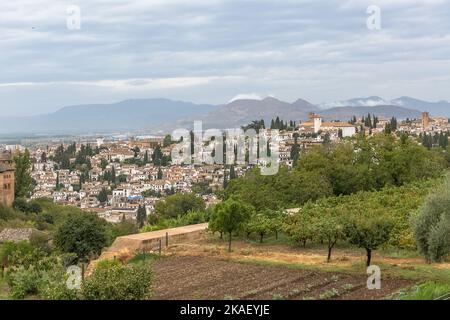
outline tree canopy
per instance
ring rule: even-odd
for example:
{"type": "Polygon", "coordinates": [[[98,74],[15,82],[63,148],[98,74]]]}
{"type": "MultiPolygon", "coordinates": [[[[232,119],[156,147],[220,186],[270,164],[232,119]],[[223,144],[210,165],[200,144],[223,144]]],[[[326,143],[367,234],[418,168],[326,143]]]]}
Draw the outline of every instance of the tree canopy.
{"type": "Polygon", "coordinates": [[[82,260],[88,260],[93,255],[99,255],[102,249],[108,245],[106,222],[98,217],[97,215],[89,213],[81,213],[79,214],[73,214],[68,217],[65,222],[60,225],[55,234],[55,243],[57,247],[61,252],[77,254],[78,259],[82,260]]]}

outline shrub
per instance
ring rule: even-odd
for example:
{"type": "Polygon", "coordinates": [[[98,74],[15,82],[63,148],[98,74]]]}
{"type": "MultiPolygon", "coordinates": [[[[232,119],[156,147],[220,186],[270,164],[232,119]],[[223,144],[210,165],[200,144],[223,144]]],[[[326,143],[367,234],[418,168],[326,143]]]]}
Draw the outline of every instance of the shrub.
{"type": "Polygon", "coordinates": [[[81,298],[80,290],[76,289],[70,289],[67,284],[69,277],[66,268],[62,265],[55,265],[53,269],[42,273],[41,278],[38,285],[38,292],[40,297],[47,300],[76,300],[81,298]]]}
{"type": "Polygon", "coordinates": [[[10,288],[10,294],[13,299],[23,299],[26,295],[33,294],[37,294],[40,280],[41,280],[41,276],[37,269],[33,268],[35,267],[26,268],[21,267],[11,272],[8,272],[7,277],[7,281],[10,288]]]}
{"type": "Polygon", "coordinates": [[[101,251],[108,243],[107,231],[106,229],[107,223],[94,214],[88,213],[81,213],[79,214],[71,214],[68,218],[58,229],[55,235],[55,244],[60,251],[66,253],[76,253],[79,259],[82,260],[88,259],[92,255],[99,255],[101,251]]]}
{"type": "Polygon", "coordinates": [[[440,262],[444,257],[450,253],[450,175],[441,187],[431,193],[417,216],[413,221],[414,230],[414,234],[419,251],[423,254],[428,261],[433,262],[440,262]]]}
{"type": "Polygon", "coordinates": [[[108,261],[100,263],[91,276],[86,278],[82,286],[82,295],[84,299],[89,300],[142,300],[151,297],[151,281],[153,276],[150,264],[145,264],[123,265],[117,261],[108,261]]]}

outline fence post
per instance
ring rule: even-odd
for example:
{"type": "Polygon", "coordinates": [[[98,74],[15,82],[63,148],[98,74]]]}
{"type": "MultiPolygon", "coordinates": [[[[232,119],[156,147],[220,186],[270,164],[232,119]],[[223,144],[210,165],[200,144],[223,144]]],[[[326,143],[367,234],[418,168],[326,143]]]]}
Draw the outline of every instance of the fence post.
{"type": "Polygon", "coordinates": [[[159,242],[159,255],[161,255],[162,247],[162,242],[160,237],[159,242]]]}
{"type": "Polygon", "coordinates": [[[167,233],[166,231],[166,247],[168,247],[169,241],[168,231],[167,233]]]}

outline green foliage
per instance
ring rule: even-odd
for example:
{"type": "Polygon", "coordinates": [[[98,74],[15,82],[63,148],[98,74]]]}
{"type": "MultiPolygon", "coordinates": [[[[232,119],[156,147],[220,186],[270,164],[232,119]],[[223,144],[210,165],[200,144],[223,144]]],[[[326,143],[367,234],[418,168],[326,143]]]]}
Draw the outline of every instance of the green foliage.
{"type": "Polygon", "coordinates": [[[235,197],[255,207],[258,212],[267,209],[276,210],[280,208],[295,207],[303,204],[310,200],[316,200],[320,198],[332,195],[332,190],[330,182],[320,172],[306,172],[290,171],[285,167],[281,167],[278,173],[272,176],[267,176],[261,175],[258,167],[246,173],[244,177],[231,180],[225,192],[225,198],[235,197]]]}
{"type": "Polygon", "coordinates": [[[389,241],[393,225],[389,217],[380,215],[376,212],[370,212],[370,214],[362,214],[358,212],[348,219],[345,229],[346,234],[350,243],[366,250],[367,254],[367,266],[370,266],[371,260],[371,255],[373,250],[377,250],[379,247],[389,241]]]}
{"type": "Polygon", "coordinates": [[[132,258],[127,262],[130,264],[146,263],[149,262],[154,261],[160,258],[161,258],[161,256],[157,254],[153,253],[138,253],[132,258]]]}
{"type": "Polygon", "coordinates": [[[23,241],[18,243],[12,242],[7,242],[3,243],[0,252],[0,262],[2,267],[10,268],[17,267],[22,267],[27,268],[38,263],[42,259],[46,256],[45,252],[34,246],[28,241],[23,241]]]}
{"type": "Polygon", "coordinates": [[[53,266],[51,270],[42,273],[37,288],[39,297],[43,299],[50,300],[77,300],[81,299],[81,295],[79,289],[70,289],[67,285],[67,281],[69,280],[69,276],[67,273],[67,266],[58,263],[53,266]]]}
{"type": "Polygon", "coordinates": [[[345,216],[345,212],[342,211],[342,207],[337,207],[335,208],[328,208],[323,210],[322,214],[316,216],[315,219],[314,224],[316,232],[315,236],[318,241],[325,242],[327,246],[328,251],[327,262],[330,262],[332,250],[338,241],[346,239],[346,235],[344,231],[346,224],[345,216]]]}
{"type": "Polygon", "coordinates": [[[309,201],[313,201],[333,195],[349,195],[364,191],[380,190],[388,186],[401,186],[415,182],[439,177],[449,165],[446,152],[427,149],[406,136],[399,140],[393,135],[379,134],[368,138],[363,136],[336,144],[329,144],[315,147],[302,151],[293,171],[282,166],[276,175],[270,176],[262,176],[257,168],[246,173],[243,177],[230,181],[224,193],[225,199],[236,197],[254,206],[258,212],[268,208],[275,209],[301,206],[309,201]]]}
{"type": "Polygon", "coordinates": [[[229,251],[231,251],[231,247],[232,233],[242,230],[254,211],[254,207],[243,202],[238,200],[233,199],[229,199],[225,201],[216,205],[210,218],[209,228],[214,232],[223,232],[229,234],[229,251]]]}
{"type": "Polygon", "coordinates": [[[63,268],[56,257],[49,255],[38,247],[29,242],[24,241],[19,243],[8,242],[3,245],[0,254],[0,259],[2,266],[7,268],[6,279],[10,288],[11,296],[15,299],[22,299],[28,295],[35,295],[40,293],[40,288],[45,280],[56,275],[56,268],[63,268]]]}
{"type": "MultiPolygon", "coordinates": [[[[355,194],[344,196],[323,198],[315,202],[309,202],[302,207],[298,214],[286,217],[283,229],[293,242],[305,245],[309,241],[327,244],[329,259],[334,245],[340,241],[348,241],[348,232],[352,227],[358,230],[359,222],[373,223],[373,218],[386,219],[389,223],[389,236],[386,244],[397,248],[414,249],[415,244],[413,239],[410,221],[413,213],[420,208],[426,196],[436,185],[437,180],[415,182],[401,187],[386,187],[379,191],[359,192],[355,194]]],[[[358,236],[358,232],[353,235],[358,236]]]]}
{"type": "Polygon", "coordinates": [[[144,225],[147,219],[147,214],[145,206],[141,206],[139,205],[137,212],[137,216],[136,218],[139,228],[142,228],[144,225]]]}
{"type": "Polygon", "coordinates": [[[27,202],[27,200],[22,198],[16,198],[13,203],[13,208],[19,211],[26,213],[37,213],[35,214],[42,212],[42,209],[40,205],[37,201],[33,201],[27,202]]]}
{"type": "Polygon", "coordinates": [[[111,261],[106,264],[100,265],[96,268],[92,275],[86,278],[82,286],[82,295],[84,299],[91,300],[139,300],[148,299],[151,295],[151,286],[153,275],[151,265],[142,263],[129,265],[126,266],[116,261],[111,261]]]}
{"type": "Polygon", "coordinates": [[[432,191],[426,200],[419,213],[414,219],[414,235],[420,252],[425,256],[427,260],[435,262],[440,261],[447,255],[450,253],[450,176],[448,176],[442,186],[432,191]]]}
{"type": "Polygon", "coordinates": [[[0,204],[0,220],[9,220],[14,218],[17,216],[16,213],[12,208],[6,207],[0,204]]]}
{"type": "Polygon", "coordinates": [[[417,286],[414,286],[406,292],[402,292],[393,297],[398,300],[432,300],[437,299],[449,293],[450,291],[450,284],[439,283],[433,282],[427,282],[417,286]]]}
{"type": "Polygon", "coordinates": [[[111,224],[109,228],[108,227],[110,241],[108,242],[113,242],[117,237],[129,235],[138,233],[139,229],[138,225],[134,222],[126,219],[122,219],[119,223],[111,224]]]}
{"type": "Polygon", "coordinates": [[[32,266],[29,268],[25,268],[21,267],[10,273],[7,278],[7,281],[10,288],[10,294],[13,299],[22,299],[28,295],[37,294],[39,285],[41,278],[41,273],[32,266]]]}
{"type": "Polygon", "coordinates": [[[167,166],[169,163],[171,159],[170,160],[170,156],[165,156],[162,152],[160,144],[159,146],[158,144],[155,148],[151,158],[152,158],[152,161],[155,166],[167,166]]]}
{"type": "Polygon", "coordinates": [[[165,136],[163,142],[163,147],[167,147],[171,145],[173,143],[172,140],[172,136],[169,134],[165,136]]]}
{"type": "Polygon", "coordinates": [[[378,190],[388,185],[399,186],[421,179],[425,179],[439,176],[446,165],[445,161],[442,156],[431,152],[409,139],[401,141],[390,135],[381,134],[369,138],[361,137],[355,141],[337,144],[326,147],[317,147],[306,152],[301,156],[297,170],[302,171],[317,171],[325,175],[332,184],[334,195],[351,194],[360,191],[378,190]]]}
{"type": "Polygon", "coordinates": [[[273,230],[272,223],[272,221],[267,214],[261,213],[256,213],[258,214],[253,214],[250,219],[247,223],[245,227],[247,233],[255,233],[260,236],[260,241],[262,244],[264,236],[273,230]]]}
{"type": "Polygon", "coordinates": [[[144,191],[140,194],[144,197],[156,197],[160,198],[161,196],[161,192],[150,189],[145,191],[144,191]]]}
{"type": "Polygon", "coordinates": [[[107,188],[102,188],[98,195],[97,196],[98,201],[103,204],[107,202],[108,198],[108,195],[111,194],[111,191],[106,189],[107,188]]]}
{"type": "Polygon", "coordinates": [[[99,255],[104,247],[108,245],[108,241],[106,227],[106,222],[98,217],[97,215],[89,213],[82,213],[74,215],[70,215],[67,219],[58,229],[55,235],[55,244],[60,251],[66,253],[76,253],[79,259],[83,261],[90,258],[91,255],[99,255]]]}
{"type": "Polygon", "coordinates": [[[14,159],[15,165],[15,198],[24,198],[29,197],[33,189],[33,180],[30,175],[31,163],[30,154],[27,148],[24,153],[20,153],[15,155],[14,159]]]}
{"type": "Polygon", "coordinates": [[[285,212],[267,209],[260,212],[252,214],[250,218],[246,223],[244,229],[248,236],[253,233],[258,235],[260,243],[262,243],[265,236],[269,234],[275,234],[275,237],[278,238],[278,233],[282,230],[284,222],[286,218],[285,212]]]}
{"type": "Polygon", "coordinates": [[[305,247],[308,241],[313,239],[315,235],[315,228],[313,222],[313,217],[310,211],[306,211],[304,212],[300,212],[292,216],[287,217],[286,222],[284,226],[284,231],[288,234],[293,242],[301,244],[305,247]]]}
{"type": "MultiPolygon", "coordinates": [[[[208,211],[189,211],[187,214],[179,216],[175,218],[158,218],[152,223],[146,225],[140,230],[143,232],[148,232],[183,226],[204,223],[208,221],[210,215],[208,211]]],[[[150,215],[149,219],[156,216],[154,215],[150,215]]]]}
{"type": "Polygon", "coordinates": [[[207,181],[203,182],[195,183],[192,185],[192,192],[199,195],[204,195],[211,194],[213,193],[212,189],[207,181]]]}
{"type": "Polygon", "coordinates": [[[155,206],[155,211],[158,216],[168,218],[173,218],[178,216],[182,216],[190,211],[204,211],[206,207],[204,202],[202,198],[197,196],[192,193],[188,193],[184,194],[181,193],[169,196],[164,199],[157,202],[155,206]]]}

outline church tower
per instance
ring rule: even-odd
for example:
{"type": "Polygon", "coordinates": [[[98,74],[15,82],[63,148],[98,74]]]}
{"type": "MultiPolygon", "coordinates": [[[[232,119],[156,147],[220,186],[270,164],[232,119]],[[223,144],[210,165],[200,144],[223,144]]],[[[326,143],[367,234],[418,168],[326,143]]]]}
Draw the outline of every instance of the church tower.
{"type": "Polygon", "coordinates": [[[0,152],[0,205],[6,206],[8,207],[12,206],[14,199],[15,182],[14,167],[11,152],[0,152]]]}

